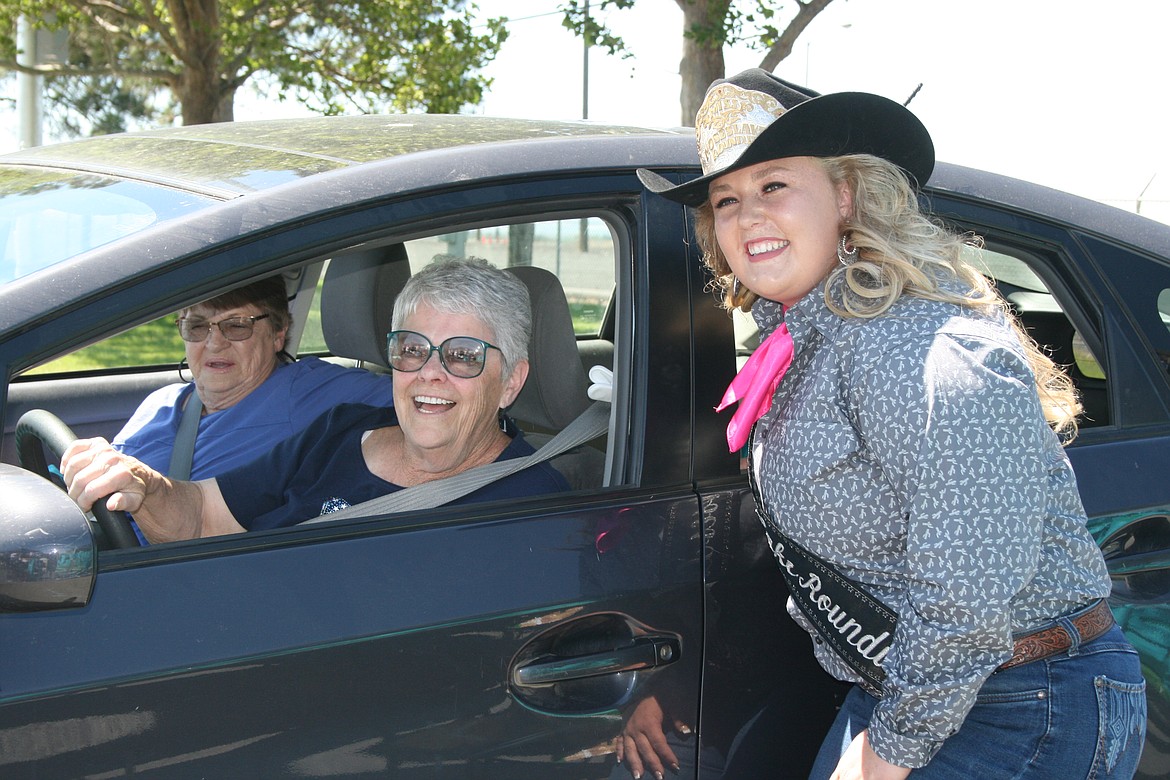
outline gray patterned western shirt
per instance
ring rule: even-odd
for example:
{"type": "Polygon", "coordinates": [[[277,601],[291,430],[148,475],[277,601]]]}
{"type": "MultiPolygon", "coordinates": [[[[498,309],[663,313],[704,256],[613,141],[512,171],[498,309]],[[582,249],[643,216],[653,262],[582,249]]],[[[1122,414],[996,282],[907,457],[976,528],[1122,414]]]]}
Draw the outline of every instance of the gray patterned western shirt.
{"type": "MultiPolygon", "coordinates": [[[[758,422],[750,445],[768,521],[859,583],[898,615],[898,628],[883,663],[886,692],[875,711],[868,738],[884,760],[906,767],[923,767],[964,720],[983,681],[1012,654],[1012,638],[1110,593],[1110,581],[1098,548],[1089,535],[1072,468],[1059,441],[1044,419],[1032,374],[1017,336],[1001,315],[986,315],[954,305],[903,295],[888,312],[873,319],[841,318],[827,309],[819,287],[786,312],[796,354],[768,412],[758,422]]],[[[814,636],[814,650],[821,665],[838,679],[858,681],[857,675],[816,636],[813,628],[789,600],[789,613],[814,636]]],[[[778,304],[760,299],[752,309],[763,339],[786,318],[778,304]]]]}

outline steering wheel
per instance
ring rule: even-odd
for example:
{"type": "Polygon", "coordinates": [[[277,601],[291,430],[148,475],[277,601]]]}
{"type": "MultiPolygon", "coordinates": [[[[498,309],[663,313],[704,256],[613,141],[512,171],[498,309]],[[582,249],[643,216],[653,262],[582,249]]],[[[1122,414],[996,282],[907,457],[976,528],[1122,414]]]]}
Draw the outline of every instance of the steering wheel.
{"type": "MultiPolygon", "coordinates": [[[[47,447],[58,459],[77,437],[59,417],[45,410],[33,409],[22,415],[17,424],[15,434],[19,460],[22,467],[56,483],[60,481],[49,471],[42,446],[47,447]]],[[[108,510],[104,499],[95,502],[91,510],[99,527],[114,548],[139,547],[140,542],[131,525],[131,518],[126,512],[108,510]]]]}

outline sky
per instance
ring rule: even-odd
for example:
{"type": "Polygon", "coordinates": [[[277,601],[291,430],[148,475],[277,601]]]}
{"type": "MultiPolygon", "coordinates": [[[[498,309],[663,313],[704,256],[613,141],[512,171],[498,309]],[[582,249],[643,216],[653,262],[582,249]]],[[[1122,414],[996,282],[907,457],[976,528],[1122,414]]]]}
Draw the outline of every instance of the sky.
{"type": "MultiPolygon", "coordinates": [[[[1160,0],[940,0],[833,0],[800,37],[791,55],[775,70],[779,76],[822,92],[856,90],[873,92],[903,102],[922,84],[910,106],[932,133],[939,159],[1011,175],[1107,203],[1170,223],[1170,102],[1162,79],[1166,77],[1170,2],[1160,0]]],[[[583,117],[584,45],[561,26],[557,0],[477,0],[482,16],[509,16],[510,38],[486,72],[495,84],[473,114],[574,120],[583,117]]],[[[599,121],[656,126],[678,125],[682,16],[675,0],[639,0],[633,10],[603,12],[607,21],[626,41],[634,57],[622,60],[592,49],[589,56],[588,118],[599,121]]],[[[263,105],[245,89],[237,95],[236,118],[240,120],[299,113],[295,105],[263,105]]],[[[728,75],[758,64],[763,54],[741,45],[726,51],[728,75]]],[[[14,122],[0,114],[0,152],[16,149],[14,122]]]]}
{"type": "MultiPolygon", "coordinates": [[[[866,90],[903,102],[922,84],[910,106],[931,132],[939,159],[1011,175],[1135,211],[1140,197],[1142,214],[1170,222],[1170,106],[1164,81],[1170,69],[1170,3],[1163,0],[1114,0],[1104,3],[1081,0],[836,0],[810,24],[776,74],[821,92],[866,90]]],[[[682,16],[674,0],[640,0],[634,11],[608,12],[607,19],[626,39],[637,58],[623,61],[591,53],[589,115],[593,119],[655,125],[678,124],[682,16]]],[[[488,72],[497,82],[483,106],[484,113],[526,116],[581,117],[583,45],[559,27],[558,16],[540,16],[555,8],[558,0],[479,0],[483,12],[514,17],[511,37],[488,72]]],[[[726,52],[728,75],[758,64],[762,55],[742,45],[726,52]]]]}

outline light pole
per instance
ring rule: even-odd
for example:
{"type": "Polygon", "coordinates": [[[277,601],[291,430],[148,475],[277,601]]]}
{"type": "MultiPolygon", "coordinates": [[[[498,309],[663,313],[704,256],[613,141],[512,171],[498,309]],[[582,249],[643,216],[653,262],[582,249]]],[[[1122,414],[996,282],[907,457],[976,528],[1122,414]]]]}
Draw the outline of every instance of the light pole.
{"type": "MultiPolygon", "coordinates": [[[[18,145],[22,149],[41,145],[41,132],[43,111],[42,98],[42,86],[43,76],[19,70],[17,74],[18,90],[17,97],[19,121],[18,126],[18,145]]],[[[36,31],[24,15],[18,17],[17,30],[17,61],[19,65],[31,68],[37,65],[36,45],[37,41],[36,31]]]]}
{"type": "MultiPolygon", "coordinates": [[[[584,0],[583,52],[583,76],[582,119],[586,121],[589,117],[588,103],[589,93],[589,52],[591,44],[589,0],[584,0]]],[[[588,235],[587,230],[588,222],[585,217],[579,220],[579,247],[582,252],[588,252],[588,235]]]]}
{"type": "Polygon", "coordinates": [[[584,0],[584,25],[582,33],[583,43],[583,74],[582,119],[588,119],[589,115],[588,105],[589,89],[589,52],[591,45],[589,25],[590,19],[590,9],[589,0],[584,0]]]}

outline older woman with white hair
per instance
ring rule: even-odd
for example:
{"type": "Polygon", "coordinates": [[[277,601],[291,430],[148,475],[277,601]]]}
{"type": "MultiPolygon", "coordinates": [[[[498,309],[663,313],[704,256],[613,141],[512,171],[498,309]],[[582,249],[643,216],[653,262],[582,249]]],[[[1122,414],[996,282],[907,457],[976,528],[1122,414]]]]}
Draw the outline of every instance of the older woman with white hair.
{"type": "MultiPolygon", "coordinates": [[[[392,329],[387,337],[389,363],[396,373],[393,408],[342,404],[254,461],[209,480],[178,482],[116,451],[100,439],[76,441],[63,455],[62,470],[72,496],[84,510],[104,495],[108,509],[129,511],[153,543],[292,525],[411,486],[451,476],[483,464],[524,456],[534,451],[502,412],[514,401],[527,379],[531,316],[528,291],[516,277],[480,259],[441,258],[413,276],[395,302],[392,329]]],[[[457,501],[468,502],[532,495],[569,489],[562,475],[547,463],[540,463],[482,487],[457,501]]]]}

